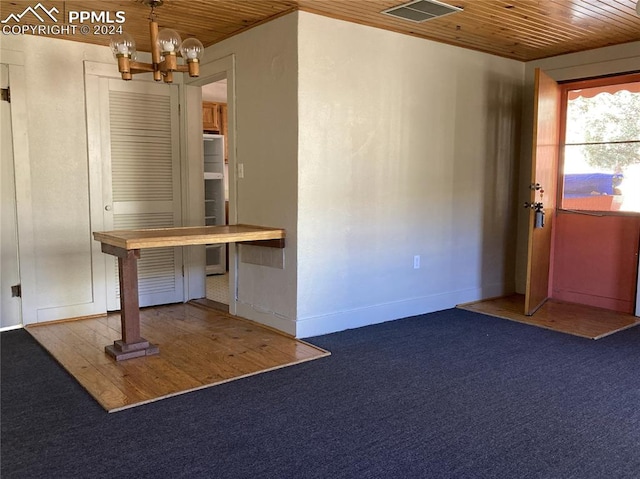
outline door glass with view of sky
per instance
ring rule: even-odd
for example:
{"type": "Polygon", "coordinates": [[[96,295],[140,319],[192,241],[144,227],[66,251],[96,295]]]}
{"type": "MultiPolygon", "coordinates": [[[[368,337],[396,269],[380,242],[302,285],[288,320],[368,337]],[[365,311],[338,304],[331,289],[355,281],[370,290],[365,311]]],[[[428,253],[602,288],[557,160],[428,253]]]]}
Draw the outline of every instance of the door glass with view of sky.
{"type": "Polygon", "coordinates": [[[640,81],[567,91],[566,128],[564,155],[564,178],[562,208],[572,210],[640,212],[640,81]]]}

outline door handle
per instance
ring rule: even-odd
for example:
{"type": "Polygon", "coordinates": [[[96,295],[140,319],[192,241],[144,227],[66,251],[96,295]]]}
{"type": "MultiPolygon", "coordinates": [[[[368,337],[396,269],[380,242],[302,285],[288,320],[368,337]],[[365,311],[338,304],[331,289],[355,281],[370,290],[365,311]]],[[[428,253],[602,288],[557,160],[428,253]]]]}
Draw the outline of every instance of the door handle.
{"type": "Polygon", "coordinates": [[[112,210],[112,206],[110,205],[106,205],[105,208],[106,211],[110,211],[112,210]]]}
{"type": "Polygon", "coordinates": [[[528,209],[532,209],[535,211],[534,218],[534,228],[543,228],[545,223],[545,218],[544,207],[542,202],[536,202],[532,203],[528,202],[524,202],[524,207],[528,209]]]}
{"type": "Polygon", "coordinates": [[[529,202],[525,202],[524,205],[523,205],[525,209],[529,209],[542,210],[543,208],[543,203],[541,202],[535,202],[531,203],[529,202]]]}

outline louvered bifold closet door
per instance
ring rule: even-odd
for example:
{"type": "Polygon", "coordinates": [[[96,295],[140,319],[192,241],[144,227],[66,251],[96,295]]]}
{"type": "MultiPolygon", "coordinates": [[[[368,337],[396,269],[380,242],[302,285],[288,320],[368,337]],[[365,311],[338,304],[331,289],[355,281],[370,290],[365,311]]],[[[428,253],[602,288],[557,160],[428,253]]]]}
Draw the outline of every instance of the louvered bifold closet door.
{"type": "MultiPolygon", "coordinates": [[[[110,176],[111,184],[113,230],[172,227],[181,225],[180,210],[180,187],[178,95],[177,86],[144,82],[124,82],[120,80],[108,80],[110,176]]],[[[180,248],[158,248],[142,250],[138,266],[140,307],[183,301],[182,256],[180,248]]],[[[114,294],[108,293],[108,309],[119,309],[119,299],[117,261],[115,261],[108,287],[114,294]]]]}

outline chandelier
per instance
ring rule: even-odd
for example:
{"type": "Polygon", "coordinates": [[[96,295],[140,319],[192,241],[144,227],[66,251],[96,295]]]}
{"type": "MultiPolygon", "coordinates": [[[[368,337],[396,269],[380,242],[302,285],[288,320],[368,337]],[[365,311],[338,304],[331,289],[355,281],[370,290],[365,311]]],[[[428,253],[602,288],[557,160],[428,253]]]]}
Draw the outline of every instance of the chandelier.
{"type": "Polygon", "coordinates": [[[125,32],[112,36],[110,43],[111,49],[118,62],[118,68],[123,80],[131,80],[133,75],[139,73],[152,73],[155,81],[162,80],[166,83],[173,83],[173,72],[188,72],[191,77],[199,77],[199,62],[204,48],[202,43],[195,38],[189,38],[183,41],[175,30],[169,29],[158,30],[158,25],[155,19],[155,8],[161,6],[165,0],[140,0],[151,8],[149,28],[150,34],[152,63],[147,63],[135,61],[136,55],[136,46],[133,37],[125,32]],[[178,64],[177,57],[181,56],[187,64],[178,64]]]}

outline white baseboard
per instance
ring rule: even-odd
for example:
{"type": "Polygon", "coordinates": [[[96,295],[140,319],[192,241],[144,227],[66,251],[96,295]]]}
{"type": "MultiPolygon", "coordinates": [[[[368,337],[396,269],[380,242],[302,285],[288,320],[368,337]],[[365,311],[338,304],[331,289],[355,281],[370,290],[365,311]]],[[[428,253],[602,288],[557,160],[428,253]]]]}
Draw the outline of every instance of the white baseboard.
{"type": "Polygon", "coordinates": [[[306,338],[380,323],[452,308],[459,304],[466,303],[488,298],[501,296],[511,293],[512,289],[506,288],[504,284],[496,284],[481,288],[477,288],[409,299],[395,302],[373,305],[346,311],[340,311],[324,315],[300,319],[295,324],[296,329],[295,334],[297,338],[306,338]]]}
{"type": "Polygon", "coordinates": [[[23,327],[24,326],[20,324],[20,325],[9,326],[0,328],[0,332],[10,331],[11,330],[22,329],[23,327]]]}
{"type": "Polygon", "coordinates": [[[290,335],[295,336],[296,332],[296,324],[295,320],[280,316],[272,312],[262,311],[249,304],[238,301],[237,303],[236,316],[254,321],[276,329],[290,335]]]}

